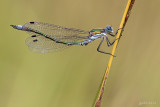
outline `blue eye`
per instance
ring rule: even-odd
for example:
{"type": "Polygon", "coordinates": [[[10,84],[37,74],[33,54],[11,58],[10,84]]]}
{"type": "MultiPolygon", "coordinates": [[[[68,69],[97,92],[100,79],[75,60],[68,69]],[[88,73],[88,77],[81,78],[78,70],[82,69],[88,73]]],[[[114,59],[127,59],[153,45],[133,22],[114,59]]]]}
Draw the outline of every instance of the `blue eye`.
{"type": "Polygon", "coordinates": [[[113,30],[111,26],[107,26],[106,29],[107,32],[113,32],[113,30]]]}
{"type": "Polygon", "coordinates": [[[109,26],[107,26],[107,30],[110,30],[112,28],[109,26]]]}

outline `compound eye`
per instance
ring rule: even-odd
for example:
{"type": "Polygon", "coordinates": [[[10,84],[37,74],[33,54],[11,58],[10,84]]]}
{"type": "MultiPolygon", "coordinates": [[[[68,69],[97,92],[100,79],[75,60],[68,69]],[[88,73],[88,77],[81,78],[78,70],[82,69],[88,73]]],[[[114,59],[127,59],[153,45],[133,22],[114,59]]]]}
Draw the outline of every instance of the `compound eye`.
{"type": "Polygon", "coordinates": [[[110,30],[111,30],[111,26],[107,26],[107,29],[110,30]]]}

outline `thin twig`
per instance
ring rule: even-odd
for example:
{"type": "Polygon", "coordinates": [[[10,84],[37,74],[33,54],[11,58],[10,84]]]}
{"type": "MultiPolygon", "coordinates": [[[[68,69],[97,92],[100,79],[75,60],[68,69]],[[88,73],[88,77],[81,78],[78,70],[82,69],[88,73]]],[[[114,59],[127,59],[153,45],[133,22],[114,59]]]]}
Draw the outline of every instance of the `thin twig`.
{"type": "Polygon", "coordinates": [[[123,31],[126,24],[130,15],[131,10],[135,1],[136,0],[128,0],[128,2],[122,18],[119,28],[119,30],[116,37],[117,40],[115,42],[113,46],[112,53],[111,53],[112,55],[110,56],[106,71],[105,72],[102,82],[100,86],[100,89],[98,91],[98,98],[96,97],[97,100],[95,104],[94,102],[95,106],[96,107],[101,107],[101,103],[104,91],[105,84],[109,73],[113,58],[112,54],[113,56],[115,52],[115,48],[116,49],[120,36],[121,37],[123,31]],[[121,29],[122,27],[123,29],[121,29]]]}

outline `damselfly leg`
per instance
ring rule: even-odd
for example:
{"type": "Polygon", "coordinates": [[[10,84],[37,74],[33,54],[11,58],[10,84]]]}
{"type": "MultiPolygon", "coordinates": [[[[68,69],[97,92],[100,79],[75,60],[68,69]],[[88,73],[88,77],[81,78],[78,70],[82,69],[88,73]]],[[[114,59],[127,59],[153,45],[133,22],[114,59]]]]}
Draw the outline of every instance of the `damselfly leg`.
{"type": "MultiPolygon", "coordinates": [[[[115,57],[115,56],[110,53],[105,52],[100,50],[100,48],[104,40],[104,36],[103,36],[101,41],[97,49],[98,52],[111,55],[115,57]]],[[[109,47],[113,45],[116,40],[120,39],[121,38],[116,39],[112,42],[110,42],[107,36],[105,36],[106,38],[107,46],[109,47]]],[[[117,33],[113,34],[110,33],[108,34],[112,36],[115,37],[120,29],[121,29],[123,28],[119,28],[116,32],[117,33]]]]}
{"type": "MultiPolygon", "coordinates": [[[[110,53],[105,52],[100,50],[100,48],[104,40],[104,37],[102,37],[102,39],[97,49],[98,52],[111,55],[115,57],[115,56],[110,53]]],[[[109,40],[108,39],[108,41],[109,41],[109,40]]],[[[110,45],[109,44],[109,46],[110,46],[110,45]]]]}
{"type": "Polygon", "coordinates": [[[113,34],[110,33],[108,34],[112,36],[115,37],[120,29],[124,30],[122,29],[124,28],[120,28],[115,32],[117,33],[113,34]]]}

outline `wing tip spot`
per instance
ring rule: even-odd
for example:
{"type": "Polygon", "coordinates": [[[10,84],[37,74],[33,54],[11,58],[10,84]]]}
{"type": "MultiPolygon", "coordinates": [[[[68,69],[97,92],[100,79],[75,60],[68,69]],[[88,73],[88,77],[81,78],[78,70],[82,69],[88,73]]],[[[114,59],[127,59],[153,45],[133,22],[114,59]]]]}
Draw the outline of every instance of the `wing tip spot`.
{"type": "Polygon", "coordinates": [[[36,35],[32,35],[31,37],[38,37],[36,35]]]}
{"type": "Polygon", "coordinates": [[[34,24],[36,22],[30,22],[30,24],[34,24]]]}
{"type": "Polygon", "coordinates": [[[37,42],[39,40],[36,39],[34,40],[33,41],[33,42],[37,42]]]}

